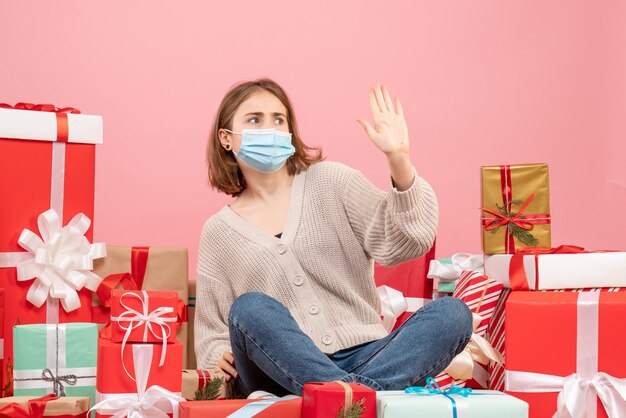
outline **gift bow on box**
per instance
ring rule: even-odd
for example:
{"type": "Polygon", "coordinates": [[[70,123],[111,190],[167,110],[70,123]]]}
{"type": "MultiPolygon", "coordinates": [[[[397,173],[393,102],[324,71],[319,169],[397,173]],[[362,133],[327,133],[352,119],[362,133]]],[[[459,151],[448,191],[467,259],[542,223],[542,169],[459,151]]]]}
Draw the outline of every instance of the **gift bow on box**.
{"type": "Polygon", "coordinates": [[[601,400],[607,414],[611,418],[626,418],[626,379],[620,379],[598,371],[599,315],[599,292],[582,292],[578,294],[577,311],[577,358],[576,372],[566,377],[536,373],[505,370],[505,386],[507,391],[518,392],[559,392],[557,403],[557,410],[553,418],[592,418],[597,416],[597,396],[601,400]]]}
{"type": "MultiPolygon", "coordinates": [[[[18,244],[28,252],[24,253],[0,253],[0,267],[17,267],[17,281],[26,281],[35,279],[27,294],[27,300],[37,307],[41,307],[47,300],[52,307],[59,299],[65,311],[69,312],[81,307],[77,291],[85,287],[90,290],[96,291],[102,279],[91,271],[93,267],[93,260],[106,256],[106,246],[102,243],[91,244],[84,235],[91,225],[90,219],[83,214],[76,215],[66,226],[62,226],[59,216],[55,210],[51,209],[38,216],[38,228],[42,237],[25,228],[18,239],[18,244]]],[[[58,318],[58,305],[56,315],[58,318]]]]}
{"type": "Polygon", "coordinates": [[[129,292],[123,293],[120,297],[120,303],[122,307],[126,309],[123,313],[116,317],[111,317],[111,321],[118,322],[118,326],[122,329],[126,331],[122,341],[121,353],[123,366],[128,376],[132,378],[123,361],[125,348],[132,331],[137,328],[144,326],[143,342],[147,342],[149,332],[156,338],[162,340],[162,348],[159,367],[163,366],[166,357],[167,347],[167,341],[172,331],[168,322],[178,322],[181,315],[171,317],[163,317],[167,315],[174,313],[174,308],[170,307],[158,307],[151,312],[149,310],[149,296],[147,291],[141,290],[143,298],[135,293],[129,292]],[[142,307],[142,311],[138,311],[130,307],[124,302],[124,298],[135,298],[139,300],[142,307]],[[160,333],[154,330],[153,327],[160,329],[160,333]],[[122,322],[128,322],[128,325],[123,325],[122,322]]]}
{"type": "Polygon", "coordinates": [[[432,377],[428,377],[426,381],[426,387],[419,387],[415,386],[406,388],[404,393],[422,396],[443,396],[449,399],[452,411],[452,418],[463,418],[469,416],[469,406],[465,399],[472,393],[472,388],[463,388],[453,385],[448,390],[442,390],[437,383],[432,377]]]}
{"type": "Polygon", "coordinates": [[[167,418],[169,412],[175,418],[179,416],[178,404],[185,400],[179,393],[173,393],[158,385],[153,385],[146,389],[153,355],[153,345],[147,344],[132,344],[135,378],[137,393],[104,394],[97,392],[96,396],[99,401],[89,410],[104,414],[113,415],[113,418],[167,418]]]}
{"type": "Polygon", "coordinates": [[[67,324],[45,324],[48,350],[54,350],[54,355],[48,355],[46,358],[46,368],[42,369],[13,370],[13,380],[15,389],[34,389],[51,384],[51,388],[48,386],[47,390],[58,396],[66,396],[65,389],[65,385],[82,387],[89,386],[95,386],[96,371],[96,367],[67,367],[66,362],[68,350],[67,345],[67,324]]]}
{"type": "Polygon", "coordinates": [[[483,254],[456,253],[451,256],[451,264],[445,264],[438,260],[431,260],[427,277],[431,279],[436,278],[442,281],[454,281],[458,279],[464,271],[472,271],[483,274],[484,270],[483,254]]]}
{"type": "Polygon", "coordinates": [[[405,312],[415,312],[426,304],[427,300],[423,298],[418,298],[404,297],[403,293],[386,285],[377,287],[377,292],[381,302],[381,312],[383,319],[383,325],[388,332],[391,332],[398,318],[405,312]]]}
{"type": "Polygon", "coordinates": [[[24,407],[17,403],[12,403],[0,408],[0,418],[42,418],[44,415],[46,404],[50,401],[58,399],[59,397],[53,394],[49,394],[38,398],[28,400],[28,411],[24,407]]]}
{"type": "MultiPolygon", "coordinates": [[[[469,342],[463,351],[455,357],[445,370],[448,375],[454,379],[463,380],[470,380],[474,375],[475,362],[485,365],[487,365],[492,361],[502,365],[504,360],[501,354],[483,337],[474,332],[471,337],[469,342]]],[[[472,313],[473,319],[473,329],[475,331],[484,319],[479,313],[472,313]]]]}

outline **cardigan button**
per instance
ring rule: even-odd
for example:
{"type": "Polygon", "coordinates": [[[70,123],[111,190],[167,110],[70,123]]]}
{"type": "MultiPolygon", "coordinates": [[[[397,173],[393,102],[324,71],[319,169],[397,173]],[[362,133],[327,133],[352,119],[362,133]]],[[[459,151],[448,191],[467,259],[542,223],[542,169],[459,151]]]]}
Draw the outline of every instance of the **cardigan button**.
{"type": "Polygon", "coordinates": [[[286,246],[283,244],[279,244],[277,249],[278,249],[279,254],[283,255],[286,251],[286,246]]]}
{"type": "Polygon", "coordinates": [[[304,283],[304,279],[299,275],[298,275],[294,277],[293,282],[296,286],[300,286],[304,283]]]}
{"type": "Polygon", "coordinates": [[[315,304],[311,304],[309,307],[309,313],[313,315],[314,315],[318,314],[320,310],[319,306],[315,304]]]}
{"type": "Polygon", "coordinates": [[[323,344],[328,345],[332,344],[333,340],[333,338],[329,335],[327,334],[323,336],[322,339],[323,344]]]}

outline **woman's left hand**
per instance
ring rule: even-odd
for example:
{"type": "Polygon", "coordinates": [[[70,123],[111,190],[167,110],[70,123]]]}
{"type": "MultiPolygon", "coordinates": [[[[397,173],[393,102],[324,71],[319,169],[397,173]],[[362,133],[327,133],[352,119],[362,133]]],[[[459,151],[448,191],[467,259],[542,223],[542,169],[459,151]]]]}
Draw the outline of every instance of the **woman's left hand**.
{"type": "Polygon", "coordinates": [[[407,124],[404,118],[402,106],[399,100],[395,98],[395,109],[388,91],[384,86],[377,83],[369,92],[369,99],[374,121],[374,127],[362,117],[356,119],[362,126],[375,146],[389,157],[404,155],[408,156],[409,150],[409,141],[407,124]]]}

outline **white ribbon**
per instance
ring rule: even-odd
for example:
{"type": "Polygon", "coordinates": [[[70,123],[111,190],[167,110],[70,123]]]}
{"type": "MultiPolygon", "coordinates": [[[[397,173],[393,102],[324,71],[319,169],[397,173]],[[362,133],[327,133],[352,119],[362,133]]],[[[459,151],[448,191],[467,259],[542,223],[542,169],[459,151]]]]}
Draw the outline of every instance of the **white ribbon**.
{"type": "Polygon", "coordinates": [[[383,326],[389,332],[391,332],[398,318],[405,312],[415,312],[425,305],[429,300],[422,298],[405,298],[402,292],[388,286],[383,285],[377,288],[377,293],[381,302],[381,311],[383,326]]]}
{"type": "Polygon", "coordinates": [[[245,405],[241,408],[234,412],[228,415],[227,418],[250,418],[255,416],[276,403],[288,400],[297,399],[298,397],[294,395],[289,395],[279,398],[265,399],[258,401],[252,402],[245,405]]]}
{"type": "Polygon", "coordinates": [[[451,264],[445,264],[437,260],[432,260],[430,263],[427,278],[436,278],[441,281],[448,282],[454,281],[458,279],[463,271],[471,270],[481,274],[484,274],[484,267],[483,254],[456,253],[451,256],[451,264]]]}
{"type": "Polygon", "coordinates": [[[67,313],[80,307],[80,300],[77,292],[84,287],[95,292],[102,279],[93,272],[93,260],[106,256],[106,248],[104,243],[91,244],[84,235],[91,225],[91,220],[82,213],[75,216],[66,226],[62,227],[60,219],[56,211],[51,209],[38,216],[38,227],[41,237],[27,229],[23,230],[18,240],[19,245],[28,253],[5,253],[0,262],[0,267],[17,267],[17,281],[26,281],[35,279],[27,294],[27,300],[37,307],[41,307],[46,301],[59,300],[67,313]]]}
{"type": "Polygon", "coordinates": [[[169,413],[173,414],[173,418],[179,418],[178,403],[186,400],[178,394],[171,392],[162,387],[155,385],[151,386],[146,390],[153,353],[153,346],[149,344],[132,344],[137,393],[105,394],[97,393],[97,403],[89,410],[105,415],[112,415],[112,418],[167,418],[169,413]]]}
{"type": "Polygon", "coordinates": [[[121,354],[123,367],[129,377],[133,379],[126,367],[123,360],[124,356],[124,350],[132,331],[137,328],[144,326],[143,342],[147,342],[149,332],[156,338],[162,340],[162,348],[159,367],[163,366],[166,357],[167,345],[167,341],[172,332],[168,322],[177,322],[178,317],[162,317],[174,312],[174,307],[159,307],[149,313],[149,297],[147,291],[141,290],[143,298],[135,293],[129,292],[123,293],[120,297],[120,305],[126,309],[123,313],[116,317],[111,316],[111,321],[118,322],[118,326],[122,329],[126,331],[122,341],[121,354]],[[138,311],[125,304],[124,299],[126,297],[136,298],[140,301],[142,308],[142,312],[138,311]],[[153,329],[153,325],[160,328],[160,334],[153,329]],[[129,322],[128,326],[123,325],[122,322],[129,322]]]}
{"type": "MultiPolygon", "coordinates": [[[[476,375],[475,370],[475,363],[479,363],[487,366],[492,361],[502,365],[504,360],[501,354],[483,337],[474,332],[471,337],[469,342],[463,351],[455,357],[445,370],[448,375],[454,379],[461,380],[467,380],[472,378],[476,375]]],[[[473,313],[473,329],[476,330],[484,318],[479,313],[473,313]]]]}
{"type": "Polygon", "coordinates": [[[559,392],[556,411],[552,418],[596,418],[597,397],[599,397],[609,418],[626,418],[626,379],[619,379],[602,372],[598,372],[598,336],[599,316],[598,312],[599,292],[582,292],[578,294],[577,337],[577,372],[569,376],[564,377],[545,374],[506,370],[505,381],[506,390],[514,392],[559,392]]]}

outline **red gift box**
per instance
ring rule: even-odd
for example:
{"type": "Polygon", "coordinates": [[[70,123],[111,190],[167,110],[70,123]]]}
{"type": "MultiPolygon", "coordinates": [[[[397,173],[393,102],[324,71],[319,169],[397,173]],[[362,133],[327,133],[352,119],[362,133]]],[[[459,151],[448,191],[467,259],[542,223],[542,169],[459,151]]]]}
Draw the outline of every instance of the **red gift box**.
{"type": "MultiPolygon", "coordinates": [[[[4,333],[5,337],[5,360],[12,362],[12,327],[16,324],[68,322],[89,322],[91,318],[90,308],[91,292],[84,288],[78,291],[79,308],[69,312],[57,308],[58,299],[53,299],[54,303],[46,303],[38,308],[26,299],[31,286],[40,286],[39,279],[18,281],[16,265],[30,256],[18,242],[24,228],[38,233],[38,216],[52,208],[59,214],[61,226],[66,224],[76,215],[80,213],[93,220],[94,192],[95,143],[102,143],[102,120],[101,116],[71,114],[73,109],[58,110],[52,106],[15,106],[26,110],[7,109],[5,105],[0,105],[0,205],[3,213],[0,217],[0,285],[11,297],[5,301],[4,333]]],[[[84,236],[91,242],[93,229],[89,227],[84,236]]]]}
{"type": "Polygon", "coordinates": [[[113,415],[121,409],[139,405],[146,405],[150,403],[148,399],[158,399],[156,407],[166,413],[171,414],[179,402],[185,400],[180,396],[182,379],[182,362],[183,346],[177,341],[173,343],[167,344],[167,361],[159,366],[163,348],[162,344],[127,344],[123,349],[122,344],[103,338],[99,338],[98,347],[98,366],[96,382],[96,404],[92,409],[97,411],[96,417],[104,417],[113,415]],[[144,394],[139,397],[140,392],[144,394]]]}
{"type": "Polygon", "coordinates": [[[155,291],[137,290],[133,291],[117,289],[111,291],[111,334],[113,342],[147,342],[158,343],[167,342],[172,343],[176,341],[176,329],[181,320],[184,313],[185,305],[175,291],[155,291]]]}
{"type": "Polygon", "coordinates": [[[265,400],[225,400],[181,402],[179,406],[179,418],[203,418],[207,417],[216,418],[223,418],[227,417],[243,408],[248,408],[252,407],[257,408],[268,407],[254,415],[255,418],[268,418],[272,417],[291,418],[300,418],[302,399],[297,397],[296,399],[280,400],[275,399],[265,400]]]}
{"type": "Polygon", "coordinates": [[[461,274],[452,296],[461,299],[469,307],[473,314],[473,325],[474,331],[471,339],[463,352],[453,359],[451,364],[435,379],[442,388],[446,388],[454,384],[461,387],[467,387],[479,389],[486,389],[490,380],[489,371],[489,363],[494,362],[502,363],[503,359],[501,354],[485,339],[487,329],[500,298],[503,288],[502,283],[494,280],[485,275],[471,271],[465,271],[461,274]]]}
{"type": "Polygon", "coordinates": [[[584,416],[588,418],[616,416],[623,414],[626,410],[624,383],[622,379],[626,378],[626,363],[622,357],[626,349],[626,339],[622,331],[623,319],[626,315],[626,292],[578,292],[513,292],[506,303],[506,386],[507,392],[529,403],[531,418],[552,417],[559,407],[560,411],[568,410],[569,414],[559,416],[584,416]],[[601,400],[613,398],[615,410],[607,412],[601,400]]]}
{"type": "Polygon", "coordinates": [[[410,317],[413,312],[432,300],[433,294],[433,281],[427,278],[429,266],[435,255],[435,243],[432,248],[424,255],[413,260],[390,267],[384,267],[375,262],[374,269],[375,282],[382,302],[383,320],[386,326],[389,322],[388,330],[390,331],[397,328],[410,317]],[[396,305],[404,305],[404,312],[396,312],[392,307],[396,305]],[[405,298],[398,303],[394,299],[405,298]],[[385,289],[384,285],[392,290],[385,289]]]}
{"type": "Polygon", "coordinates": [[[364,400],[362,418],[376,418],[376,392],[372,389],[366,386],[354,383],[334,382],[313,382],[304,384],[302,395],[302,418],[331,417],[336,417],[341,409],[348,405],[364,400]]]}

